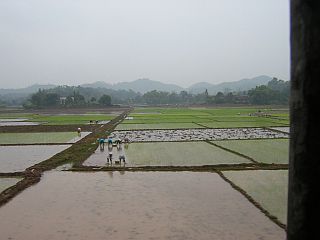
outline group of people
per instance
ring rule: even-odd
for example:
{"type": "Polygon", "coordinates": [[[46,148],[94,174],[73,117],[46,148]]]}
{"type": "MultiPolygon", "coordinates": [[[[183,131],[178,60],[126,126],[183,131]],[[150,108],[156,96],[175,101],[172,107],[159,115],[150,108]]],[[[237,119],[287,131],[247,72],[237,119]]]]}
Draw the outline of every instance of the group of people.
{"type": "MultiPolygon", "coordinates": [[[[108,152],[107,163],[112,163],[113,157],[113,152],[114,142],[115,144],[118,152],[119,158],[119,163],[121,163],[121,160],[124,164],[125,162],[125,155],[123,149],[123,143],[129,143],[129,139],[127,138],[122,139],[124,140],[118,139],[117,139],[113,142],[112,136],[106,139],[104,138],[100,138],[98,139],[101,152],[102,151],[104,151],[104,148],[106,141],[108,145],[108,152]]],[[[115,162],[117,162],[116,160],[115,162]]]]}

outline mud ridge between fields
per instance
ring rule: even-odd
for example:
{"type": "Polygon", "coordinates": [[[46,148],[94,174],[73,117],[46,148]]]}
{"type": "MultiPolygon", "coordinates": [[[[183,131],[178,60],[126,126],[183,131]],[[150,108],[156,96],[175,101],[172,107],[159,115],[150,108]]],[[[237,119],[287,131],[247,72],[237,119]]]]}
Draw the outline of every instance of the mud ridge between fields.
{"type": "MultiPolygon", "coordinates": [[[[42,173],[46,171],[51,170],[63,164],[72,162],[76,166],[80,166],[96,149],[98,147],[97,138],[101,137],[105,137],[112,131],[113,131],[117,124],[124,120],[127,115],[132,109],[130,109],[125,111],[121,114],[106,124],[100,125],[96,125],[91,134],[88,135],[77,142],[73,144],[69,144],[72,146],[44,161],[34,165],[28,168],[23,172],[9,173],[1,173],[0,176],[20,176],[24,178],[16,184],[8,188],[0,193],[0,207],[6,203],[25,189],[39,182],[41,178],[42,173]]],[[[46,128],[51,129],[55,129],[55,127],[49,126],[43,126],[46,128]]]]}

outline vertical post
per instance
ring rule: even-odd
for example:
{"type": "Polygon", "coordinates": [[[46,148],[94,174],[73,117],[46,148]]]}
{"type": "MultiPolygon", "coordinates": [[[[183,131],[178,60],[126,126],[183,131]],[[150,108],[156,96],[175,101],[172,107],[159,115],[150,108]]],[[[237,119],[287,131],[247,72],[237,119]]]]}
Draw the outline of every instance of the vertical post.
{"type": "Polygon", "coordinates": [[[290,99],[291,134],[289,159],[289,185],[288,208],[287,233],[288,240],[307,239],[320,239],[320,227],[319,223],[320,219],[320,115],[320,13],[320,0],[291,0],[291,101],[290,99]]]}

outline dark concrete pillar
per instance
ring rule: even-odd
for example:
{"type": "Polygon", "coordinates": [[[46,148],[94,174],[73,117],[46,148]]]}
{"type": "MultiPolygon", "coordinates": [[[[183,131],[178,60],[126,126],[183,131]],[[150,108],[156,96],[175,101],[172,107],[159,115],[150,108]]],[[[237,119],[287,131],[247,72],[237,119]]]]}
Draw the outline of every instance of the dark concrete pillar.
{"type": "Polygon", "coordinates": [[[320,131],[320,29],[320,0],[291,0],[291,85],[291,100],[290,104],[291,126],[290,156],[289,167],[289,182],[288,213],[287,232],[288,240],[304,239],[320,239],[320,131]]]}

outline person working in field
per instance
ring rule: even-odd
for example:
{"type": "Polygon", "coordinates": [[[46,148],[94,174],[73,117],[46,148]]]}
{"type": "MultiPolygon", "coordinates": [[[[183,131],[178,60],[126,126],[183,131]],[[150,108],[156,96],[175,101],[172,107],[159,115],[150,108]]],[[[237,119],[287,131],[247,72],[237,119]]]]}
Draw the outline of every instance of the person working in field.
{"type": "Polygon", "coordinates": [[[118,145],[117,146],[118,151],[121,146],[122,142],[120,138],[119,138],[114,142],[118,145]]]}
{"type": "Polygon", "coordinates": [[[113,142],[112,137],[109,137],[108,140],[108,145],[111,145],[112,147],[113,142]]]}
{"type": "Polygon", "coordinates": [[[109,163],[109,160],[111,164],[112,162],[112,155],[113,157],[112,147],[111,149],[109,148],[108,147],[109,151],[107,159],[107,163],[109,163]]]}
{"type": "Polygon", "coordinates": [[[99,138],[98,142],[99,140],[99,144],[101,152],[103,150],[104,150],[105,139],[103,138],[99,138]]]}
{"type": "Polygon", "coordinates": [[[125,156],[123,148],[122,143],[120,143],[119,147],[117,147],[119,158],[120,165],[122,160],[124,164],[125,162],[125,156]]]}
{"type": "Polygon", "coordinates": [[[77,130],[78,136],[79,137],[81,137],[81,130],[80,126],[77,130]]]}

